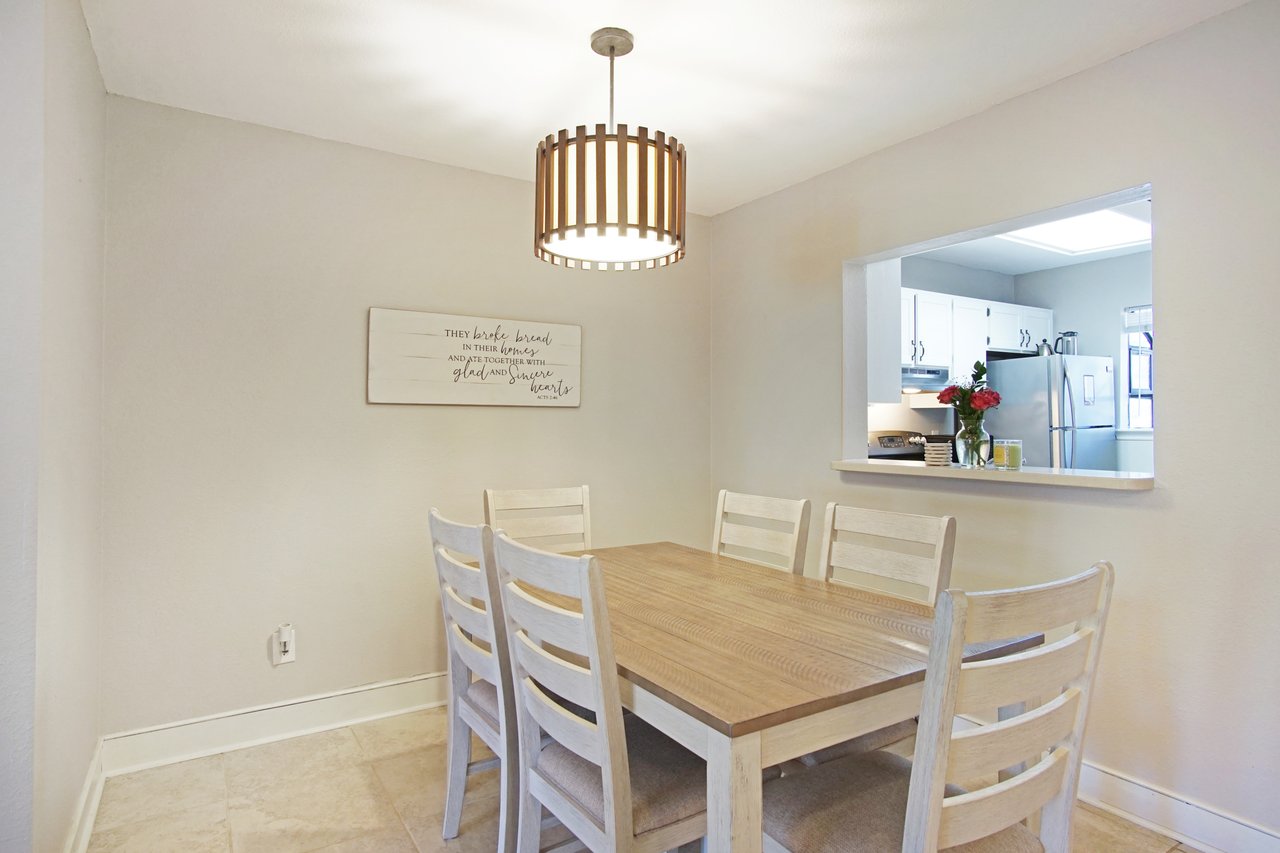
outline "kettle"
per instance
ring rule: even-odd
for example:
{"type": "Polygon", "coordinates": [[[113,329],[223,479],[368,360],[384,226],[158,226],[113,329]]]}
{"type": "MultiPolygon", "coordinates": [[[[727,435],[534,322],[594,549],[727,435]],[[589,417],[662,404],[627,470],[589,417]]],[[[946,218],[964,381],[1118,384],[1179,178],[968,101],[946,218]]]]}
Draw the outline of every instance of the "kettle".
{"type": "Polygon", "coordinates": [[[1071,355],[1077,354],[1078,337],[1078,333],[1074,331],[1065,331],[1059,333],[1053,348],[1053,352],[1058,354],[1071,355]]]}
{"type": "Polygon", "coordinates": [[[1036,352],[1037,356],[1046,356],[1054,354],[1054,350],[1052,345],[1045,339],[1043,339],[1036,347],[1036,352]]]}

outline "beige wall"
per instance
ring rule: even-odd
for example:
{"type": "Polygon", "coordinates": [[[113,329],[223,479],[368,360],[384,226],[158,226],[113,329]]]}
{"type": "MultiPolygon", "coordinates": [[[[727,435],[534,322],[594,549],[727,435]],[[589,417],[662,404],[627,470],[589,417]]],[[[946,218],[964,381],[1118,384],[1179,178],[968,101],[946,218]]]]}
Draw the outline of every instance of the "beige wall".
{"type": "Polygon", "coordinates": [[[31,846],[36,665],[36,512],[39,441],[39,355],[42,213],[44,14],[39,0],[8,0],[0,5],[0,168],[0,370],[0,541],[0,850],[23,850],[31,846]]]}
{"type": "MultiPolygon", "coordinates": [[[[1061,577],[1106,557],[1118,566],[1116,596],[1087,745],[1087,760],[1277,830],[1276,793],[1280,786],[1276,618],[1280,581],[1275,567],[1280,545],[1273,486],[1257,465],[1206,454],[1207,440],[1228,425],[1270,424],[1280,417],[1276,394],[1257,394],[1256,378],[1232,367],[1251,361],[1254,343],[1271,340],[1280,308],[1280,258],[1273,249],[1280,215],[1280,51],[1280,2],[1257,2],[1119,59],[715,218],[713,222],[713,424],[712,485],[917,512],[956,515],[959,527],[954,580],[959,587],[981,588],[1061,577]],[[841,454],[841,262],[1150,181],[1155,189],[1154,297],[1160,308],[1161,346],[1157,491],[1143,495],[898,480],[874,475],[838,475],[827,466],[841,454]]],[[[854,388],[864,394],[865,368],[849,365],[854,388]]]]}
{"type": "Polygon", "coordinates": [[[425,527],[429,506],[461,520],[480,521],[482,488],[588,483],[592,488],[594,538],[600,545],[665,538],[701,545],[709,529],[709,226],[693,219],[690,257],[666,271],[611,274],[561,270],[531,257],[530,184],[119,98],[109,99],[104,553],[103,728],[113,732],[442,669],[444,661],[425,527]],[[366,314],[370,305],[579,324],[583,331],[582,404],[576,409],[366,405],[366,314]],[[274,670],[267,661],[267,635],[285,620],[297,627],[298,662],[274,670]]]}
{"type": "Polygon", "coordinates": [[[40,851],[61,848],[99,736],[99,628],[102,615],[100,573],[103,256],[105,93],[78,0],[46,0],[44,228],[44,282],[41,311],[41,439],[38,516],[38,595],[34,845],[40,851]]]}

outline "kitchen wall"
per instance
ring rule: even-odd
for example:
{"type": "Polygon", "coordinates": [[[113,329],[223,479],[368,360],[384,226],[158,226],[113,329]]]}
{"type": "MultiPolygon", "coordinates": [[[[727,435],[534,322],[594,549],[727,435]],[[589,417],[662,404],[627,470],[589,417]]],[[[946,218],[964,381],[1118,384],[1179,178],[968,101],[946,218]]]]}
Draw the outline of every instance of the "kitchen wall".
{"type": "Polygon", "coordinates": [[[1074,330],[1079,332],[1079,353],[1083,355],[1110,355],[1115,362],[1115,393],[1122,427],[1127,427],[1126,378],[1128,349],[1124,341],[1123,309],[1129,306],[1152,303],[1151,251],[1020,275],[1015,278],[1015,301],[1021,304],[1054,309],[1055,331],[1074,330]]]}
{"type": "Polygon", "coordinates": [[[976,269],[920,256],[909,256],[902,259],[902,287],[993,301],[1014,302],[1014,277],[993,271],[976,269]]]}
{"type": "Polygon", "coordinates": [[[38,515],[38,590],[34,848],[41,851],[60,849],[69,826],[99,737],[99,635],[103,619],[101,573],[102,384],[105,94],[79,0],[45,0],[45,47],[44,282],[41,311],[41,438],[38,515]]]}
{"type": "MultiPolygon", "coordinates": [[[[1246,349],[1270,337],[1280,292],[1257,284],[1280,278],[1272,231],[1280,216],[1280,126],[1271,107],[1280,101],[1280,52],[1274,50],[1280,3],[1255,2],[1120,58],[714,218],[712,486],[862,505],[958,517],[955,585],[977,589],[1060,578],[1104,557],[1115,562],[1118,578],[1086,748],[1086,761],[1279,834],[1274,794],[1280,786],[1280,733],[1273,722],[1280,686],[1275,679],[1275,603],[1280,600],[1280,576],[1273,569],[1280,548],[1271,483],[1248,466],[1209,463],[1203,451],[1205,438],[1234,418],[1267,423],[1280,418],[1276,396],[1256,395],[1254,378],[1221,368],[1247,359],[1246,349]],[[842,366],[842,262],[1138,185],[1152,182],[1159,232],[1151,259],[1160,301],[1161,359],[1157,489],[1135,494],[834,473],[828,464],[842,455],[842,373],[847,372],[855,397],[865,394],[865,365],[857,354],[842,366]]],[[[865,316],[853,307],[851,335],[865,335],[865,316]]],[[[808,557],[813,567],[821,531],[814,527],[808,557]]]]}
{"type": "Polygon", "coordinates": [[[104,547],[103,730],[114,732],[443,669],[446,661],[425,525],[430,506],[464,522],[482,520],[481,489],[590,484],[594,540],[601,545],[665,539],[704,546],[710,530],[709,225],[692,216],[687,260],[666,270],[619,273],[568,271],[533,259],[529,226],[531,184],[115,97],[109,99],[104,547]],[[366,317],[370,305],[582,325],[582,404],[576,409],[366,405],[366,317]],[[273,670],[267,659],[268,634],[286,620],[297,629],[298,662],[273,670]]]}
{"type": "Polygon", "coordinates": [[[40,0],[8,0],[0,6],[0,110],[4,123],[0,138],[0,185],[5,189],[0,211],[0,361],[5,370],[0,387],[0,468],[5,483],[0,492],[0,779],[0,850],[29,850],[32,837],[36,663],[37,514],[39,455],[39,345],[42,262],[44,33],[44,8],[40,0]]]}

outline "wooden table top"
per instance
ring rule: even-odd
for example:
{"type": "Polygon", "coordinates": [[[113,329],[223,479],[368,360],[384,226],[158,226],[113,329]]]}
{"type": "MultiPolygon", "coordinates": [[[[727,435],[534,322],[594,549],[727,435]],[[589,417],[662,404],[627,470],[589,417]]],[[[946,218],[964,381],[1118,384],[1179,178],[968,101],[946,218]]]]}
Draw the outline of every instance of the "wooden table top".
{"type": "MultiPolygon", "coordinates": [[[[615,654],[621,674],[719,732],[733,736],[749,733],[923,680],[933,622],[933,607],[808,578],[666,542],[592,550],[604,575],[615,654]]],[[[1041,642],[1037,637],[975,649],[967,660],[1007,653],[1041,642]]]]}

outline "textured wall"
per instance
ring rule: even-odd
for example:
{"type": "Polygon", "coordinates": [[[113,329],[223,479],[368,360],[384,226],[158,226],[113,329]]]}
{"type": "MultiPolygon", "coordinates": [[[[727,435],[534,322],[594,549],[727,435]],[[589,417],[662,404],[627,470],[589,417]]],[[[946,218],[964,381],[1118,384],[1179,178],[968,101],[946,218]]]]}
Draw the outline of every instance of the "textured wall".
{"type": "MultiPolygon", "coordinates": [[[[932,514],[954,514],[959,521],[954,583],[973,589],[1066,576],[1106,557],[1118,567],[1116,593],[1087,744],[1087,760],[1277,830],[1280,741],[1273,710],[1280,705],[1275,624],[1280,578],[1274,569],[1280,542],[1272,483],[1255,466],[1207,457],[1205,441],[1227,423],[1274,423],[1280,415],[1276,395],[1258,392],[1255,377],[1223,367],[1251,362],[1253,343],[1270,340],[1280,308],[1280,268],[1273,231],[1280,218],[1280,51],[1280,3],[1257,2],[1083,73],[717,217],[713,223],[713,488],[731,488],[932,514]],[[828,464],[841,456],[841,261],[1004,220],[1151,181],[1156,222],[1152,275],[1162,334],[1156,491],[1140,494],[910,480],[832,472],[828,464]]],[[[846,365],[854,391],[865,395],[865,371],[846,365]]],[[[814,528],[809,559],[814,560],[820,533],[814,528]]]]}
{"type": "Polygon", "coordinates": [[[106,349],[105,516],[104,731],[115,732],[444,668],[443,644],[425,527],[431,505],[460,520],[480,521],[482,488],[590,484],[595,542],[605,545],[667,538],[701,545],[709,534],[709,226],[693,218],[688,259],[666,270],[611,274],[556,269],[531,257],[530,184],[114,97],[109,103],[106,349]],[[581,324],[584,365],[580,409],[366,405],[366,323],[370,306],[581,324]],[[275,670],[267,662],[267,635],[285,620],[297,627],[298,662],[275,670]]]}

